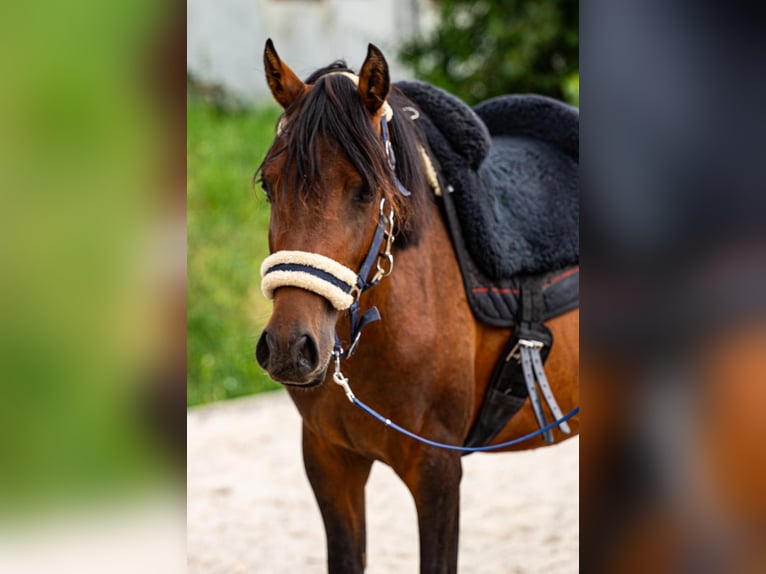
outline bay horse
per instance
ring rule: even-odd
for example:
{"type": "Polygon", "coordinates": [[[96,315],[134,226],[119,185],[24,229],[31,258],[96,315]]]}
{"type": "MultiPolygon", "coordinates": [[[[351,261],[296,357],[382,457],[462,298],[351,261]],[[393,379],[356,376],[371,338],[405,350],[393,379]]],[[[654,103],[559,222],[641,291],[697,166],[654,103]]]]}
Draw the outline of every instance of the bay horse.
{"type": "MultiPolygon", "coordinates": [[[[368,290],[352,289],[350,295],[362,309],[379,308],[382,320],[368,326],[356,351],[343,362],[343,373],[368,404],[407,429],[440,442],[462,445],[478,413],[494,365],[511,331],[476,322],[469,307],[458,264],[438,202],[430,188],[420,149],[429,150],[423,134],[404,108],[415,106],[390,82],[388,65],[381,51],[371,44],[358,77],[338,65],[318,70],[304,82],[280,59],[270,39],[264,50],[265,76],[272,94],[284,110],[273,144],[256,173],[270,204],[269,248],[287,270],[305,268],[306,261],[336,277],[363,267],[381,220],[392,218],[386,230],[387,258],[378,255],[379,284],[368,290]],[[386,152],[389,140],[396,159],[394,172],[386,152]]],[[[256,359],[275,381],[284,384],[302,417],[303,460],[325,525],[329,573],[356,573],[365,570],[365,486],[374,460],[390,465],[414,497],[419,525],[421,574],[457,572],[461,453],[428,446],[402,435],[349,404],[346,395],[333,382],[336,341],[352,342],[343,297],[328,278],[317,279],[298,272],[302,280],[279,282],[268,295],[273,297],[273,312],[256,345],[256,359]]],[[[579,313],[576,309],[547,322],[557,341],[545,364],[550,382],[564,411],[574,408],[578,402],[579,313]]],[[[493,441],[501,442],[538,429],[535,416],[528,402],[493,441]]],[[[539,436],[514,449],[536,448],[546,444],[539,436]]],[[[579,416],[569,420],[573,435],[579,433],[579,416]]],[[[566,437],[556,428],[553,435],[558,441],[566,437]]]]}

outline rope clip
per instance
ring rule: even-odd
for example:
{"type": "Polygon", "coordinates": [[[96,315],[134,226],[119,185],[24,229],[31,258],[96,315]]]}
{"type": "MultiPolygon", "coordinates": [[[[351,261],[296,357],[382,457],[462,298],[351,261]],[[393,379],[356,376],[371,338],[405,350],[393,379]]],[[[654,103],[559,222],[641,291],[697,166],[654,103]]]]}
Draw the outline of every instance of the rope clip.
{"type": "Polygon", "coordinates": [[[333,376],[333,381],[337,384],[342,387],[349,401],[353,404],[355,396],[350,387],[348,378],[342,374],[340,366],[340,355],[337,351],[332,354],[335,358],[335,370],[333,376]]]}

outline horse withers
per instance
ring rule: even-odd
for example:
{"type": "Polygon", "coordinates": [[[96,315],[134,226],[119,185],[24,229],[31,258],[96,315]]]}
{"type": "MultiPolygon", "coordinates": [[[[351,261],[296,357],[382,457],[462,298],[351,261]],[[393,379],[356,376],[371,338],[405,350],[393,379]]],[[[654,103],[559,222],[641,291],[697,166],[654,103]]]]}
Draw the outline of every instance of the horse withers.
{"type": "MultiPolygon", "coordinates": [[[[371,45],[358,77],[339,62],[315,72],[304,83],[282,62],[269,39],[264,54],[266,78],[274,98],[284,108],[275,139],[258,172],[271,209],[269,232],[270,256],[264,264],[264,292],[274,300],[273,312],[255,347],[257,360],[273,379],[285,385],[302,417],[304,466],[320,508],[326,532],[328,571],[335,573],[361,573],[365,567],[365,486],[374,460],[390,465],[413,495],[419,520],[421,573],[455,573],[457,568],[461,453],[425,445],[394,431],[350,404],[344,391],[332,382],[342,361],[342,371],[365,402],[403,427],[435,441],[462,446],[477,418],[494,366],[512,331],[476,322],[468,303],[461,273],[437,197],[433,194],[435,172],[427,141],[417,121],[417,105],[391,84],[384,54],[371,45]],[[364,311],[377,307],[379,316],[364,311]]],[[[546,371],[557,400],[566,412],[578,404],[578,313],[576,309],[546,322],[556,341],[546,362],[546,371]]],[[[493,440],[494,444],[534,431],[539,426],[528,401],[493,440]]],[[[546,444],[540,436],[514,448],[535,448],[546,444]]],[[[568,421],[574,434],[579,430],[579,416],[568,421]]],[[[567,436],[555,428],[554,440],[567,436]]]]}

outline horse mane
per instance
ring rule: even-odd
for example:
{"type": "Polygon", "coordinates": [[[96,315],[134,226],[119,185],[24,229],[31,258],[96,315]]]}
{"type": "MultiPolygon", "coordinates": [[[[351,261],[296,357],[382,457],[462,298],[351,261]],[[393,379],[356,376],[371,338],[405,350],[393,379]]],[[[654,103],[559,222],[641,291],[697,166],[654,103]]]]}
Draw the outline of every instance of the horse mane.
{"type": "Polygon", "coordinates": [[[323,138],[347,158],[361,176],[367,193],[372,196],[378,188],[394,208],[397,222],[397,246],[403,248],[417,243],[429,211],[426,204],[431,198],[420,151],[420,145],[428,149],[423,130],[401,107],[405,106],[416,107],[402,92],[393,86],[388,101],[395,113],[388,125],[392,144],[396,158],[396,177],[412,194],[407,198],[397,191],[386,157],[383,142],[373,127],[359,97],[356,86],[345,77],[330,73],[341,71],[353,72],[342,59],[312,73],[305,81],[314,87],[286,109],[279,121],[288,137],[277,138],[258,169],[258,173],[269,158],[282,153],[287,153],[287,165],[294,166],[277,185],[301,194],[304,200],[314,197],[322,198],[323,187],[322,168],[318,138],[323,138]]]}

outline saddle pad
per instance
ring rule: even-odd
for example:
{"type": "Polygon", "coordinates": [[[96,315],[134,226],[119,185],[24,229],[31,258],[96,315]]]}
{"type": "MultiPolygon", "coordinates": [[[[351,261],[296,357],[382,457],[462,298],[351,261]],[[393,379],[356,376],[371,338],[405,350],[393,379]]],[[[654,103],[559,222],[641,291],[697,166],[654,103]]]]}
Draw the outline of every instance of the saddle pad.
{"type": "Polygon", "coordinates": [[[518,274],[538,274],[575,265],[579,263],[579,117],[576,109],[551,99],[533,95],[505,96],[484,102],[473,110],[453,96],[433,86],[420,82],[400,82],[395,85],[419,106],[429,146],[441,169],[442,188],[453,193],[457,216],[467,248],[476,264],[489,279],[502,281],[518,274]]]}
{"type": "MultiPolygon", "coordinates": [[[[453,193],[444,193],[441,203],[461,272],[468,301],[474,315],[478,320],[493,326],[503,328],[516,328],[518,323],[520,306],[519,295],[523,275],[519,274],[506,279],[491,279],[478,266],[469,252],[457,218],[453,193]]],[[[571,266],[539,274],[541,278],[543,305],[543,322],[579,307],[579,266],[571,266]]]]}
{"type": "Polygon", "coordinates": [[[454,197],[461,226],[469,250],[486,274],[495,279],[508,278],[520,273],[535,274],[579,263],[579,221],[578,164],[546,142],[526,136],[493,136],[489,155],[476,173],[466,172],[456,180],[454,197]]]}

